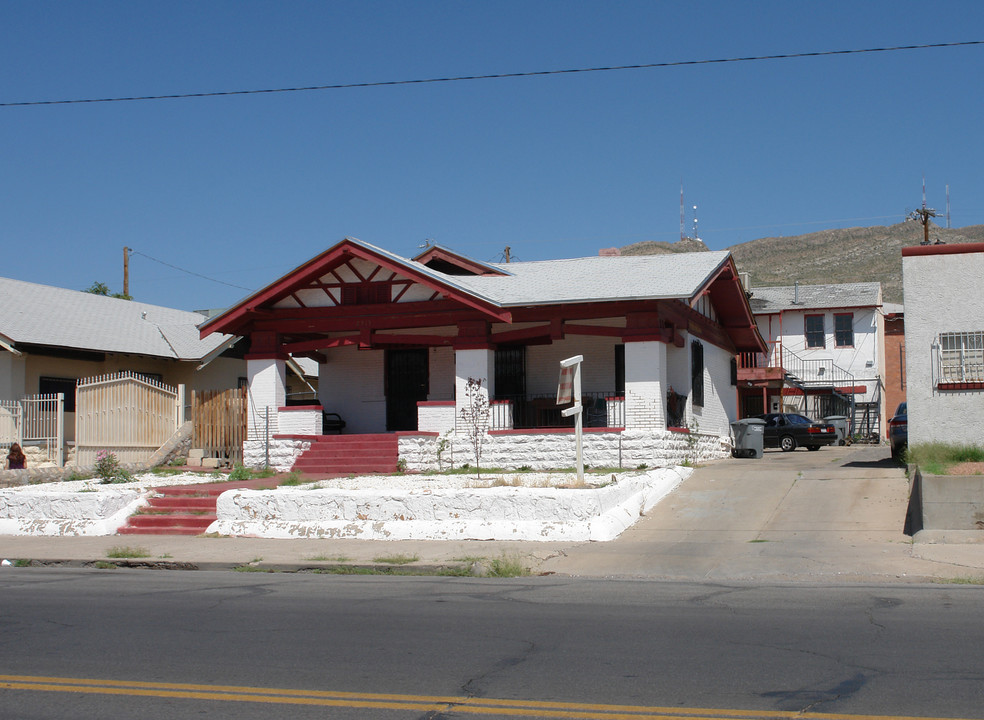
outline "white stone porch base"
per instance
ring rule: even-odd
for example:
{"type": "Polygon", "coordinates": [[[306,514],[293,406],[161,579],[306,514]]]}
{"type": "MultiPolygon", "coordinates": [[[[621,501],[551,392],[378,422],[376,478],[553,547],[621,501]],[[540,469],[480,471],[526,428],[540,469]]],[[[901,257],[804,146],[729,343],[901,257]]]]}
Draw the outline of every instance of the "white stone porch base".
{"type": "MultiPolygon", "coordinates": [[[[654,468],[685,464],[695,465],[708,460],[730,456],[731,443],[729,438],[709,434],[651,430],[591,430],[583,433],[583,462],[590,467],[654,468]]],[[[572,430],[543,430],[539,431],[492,431],[483,444],[480,466],[493,468],[545,470],[574,467],[576,462],[575,436],[572,430]]],[[[474,446],[463,432],[440,435],[433,433],[401,433],[399,439],[399,455],[409,470],[424,472],[476,464],[474,446]],[[437,452],[442,439],[445,443],[439,465],[437,452]]]]}
{"type": "Polygon", "coordinates": [[[675,467],[618,476],[618,481],[602,488],[578,489],[507,487],[434,490],[425,488],[399,491],[281,488],[273,491],[231,490],[219,496],[217,508],[218,519],[206,531],[227,535],[278,538],[348,538],[374,540],[450,540],[601,541],[613,540],[692,472],[689,468],[675,467]]]}
{"type": "Polygon", "coordinates": [[[299,456],[311,446],[311,440],[304,439],[296,438],[274,438],[269,441],[269,458],[267,454],[267,444],[262,440],[248,440],[243,443],[243,463],[245,467],[261,469],[268,465],[279,472],[289,472],[299,456]]]}

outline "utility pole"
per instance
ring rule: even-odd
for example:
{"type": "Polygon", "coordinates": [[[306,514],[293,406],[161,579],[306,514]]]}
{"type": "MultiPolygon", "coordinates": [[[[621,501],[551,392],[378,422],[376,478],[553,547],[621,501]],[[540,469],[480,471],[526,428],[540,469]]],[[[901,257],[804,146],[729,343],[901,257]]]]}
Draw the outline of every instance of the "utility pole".
{"type": "Polygon", "coordinates": [[[929,224],[930,218],[937,217],[937,213],[935,209],[927,207],[926,203],[925,184],[925,179],[923,179],[923,199],[921,208],[910,213],[908,217],[913,220],[918,220],[922,223],[924,231],[924,236],[923,245],[929,245],[929,224]]]}
{"type": "Polygon", "coordinates": [[[125,246],[123,249],[123,294],[126,298],[130,298],[129,287],[129,248],[125,246]]]}

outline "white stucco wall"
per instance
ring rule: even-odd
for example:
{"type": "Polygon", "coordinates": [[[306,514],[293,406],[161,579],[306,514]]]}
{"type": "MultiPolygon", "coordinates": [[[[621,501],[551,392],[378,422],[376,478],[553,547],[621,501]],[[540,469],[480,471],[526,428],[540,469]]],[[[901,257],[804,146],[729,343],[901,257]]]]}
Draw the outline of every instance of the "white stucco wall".
{"type": "Polygon", "coordinates": [[[737,390],[731,383],[731,361],[733,357],[730,352],[704,341],[704,407],[693,407],[692,396],[688,404],[688,409],[700,432],[728,436],[731,422],[737,419],[737,390]]]}
{"type": "MultiPolygon", "coordinates": [[[[804,360],[829,360],[854,376],[857,385],[865,384],[867,390],[863,397],[860,393],[855,397],[857,401],[872,401],[877,395],[877,386],[883,363],[883,334],[879,333],[880,324],[877,308],[828,309],[814,309],[801,311],[787,310],[783,312],[781,322],[778,315],[758,315],[756,320],[762,335],[771,343],[778,341],[787,349],[804,360]],[[805,315],[824,315],[825,348],[807,348],[805,334],[805,315]],[[853,314],[854,345],[849,347],[836,347],[834,316],[839,314],[853,314]]],[[[819,379],[811,377],[805,380],[819,379]]]]}
{"type": "Polygon", "coordinates": [[[326,412],[339,413],[346,423],[345,433],[352,434],[382,432],[386,426],[386,401],[384,393],[384,376],[385,370],[383,350],[359,350],[354,345],[331,350],[327,354],[328,362],[320,365],[319,398],[326,412]]]}
{"type": "Polygon", "coordinates": [[[17,400],[25,395],[25,357],[15,355],[6,350],[0,349],[0,400],[17,400]]]}
{"type": "Polygon", "coordinates": [[[984,332],[984,294],[980,290],[981,279],[984,275],[984,251],[968,253],[903,256],[903,286],[905,302],[905,321],[906,375],[908,410],[908,431],[910,443],[931,442],[984,445],[984,390],[937,390],[934,381],[935,354],[932,346],[942,332],[984,332]]]}

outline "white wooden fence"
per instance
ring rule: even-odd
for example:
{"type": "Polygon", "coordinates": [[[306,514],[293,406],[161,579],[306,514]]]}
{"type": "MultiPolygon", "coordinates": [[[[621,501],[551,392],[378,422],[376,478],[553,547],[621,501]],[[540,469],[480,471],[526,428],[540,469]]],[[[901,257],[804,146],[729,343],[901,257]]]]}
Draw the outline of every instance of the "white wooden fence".
{"type": "Polygon", "coordinates": [[[114,453],[121,463],[133,463],[144,462],[171,437],[183,420],[184,386],[172,387],[131,372],[122,372],[78,381],[76,399],[76,465],[84,467],[94,466],[97,452],[104,450],[114,453]]]}

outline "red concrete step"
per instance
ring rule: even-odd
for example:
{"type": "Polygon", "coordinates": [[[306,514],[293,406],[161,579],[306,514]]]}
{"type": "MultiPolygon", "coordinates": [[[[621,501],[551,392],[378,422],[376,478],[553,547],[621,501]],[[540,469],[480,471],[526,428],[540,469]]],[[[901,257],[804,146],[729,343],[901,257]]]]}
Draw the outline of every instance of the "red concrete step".
{"type": "Polygon", "coordinates": [[[214,511],[210,513],[196,513],[192,514],[182,513],[149,513],[145,514],[139,513],[130,517],[128,521],[128,527],[135,528],[159,528],[182,527],[199,527],[201,532],[217,519],[214,511]]]}
{"type": "Polygon", "coordinates": [[[388,473],[397,471],[398,453],[398,440],[395,434],[373,434],[371,435],[342,435],[320,436],[312,442],[311,447],[296,460],[293,469],[310,474],[337,474],[388,473]]]}
{"type": "Polygon", "coordinates": [[[173,494],[165,497],[157,497],[149,499],[149,507],[153,509],[158,509],[181,510],[188,511],[197,510],[214,511],[216,507],[216,496],[204,496],[182,495],[173,494]]]}

